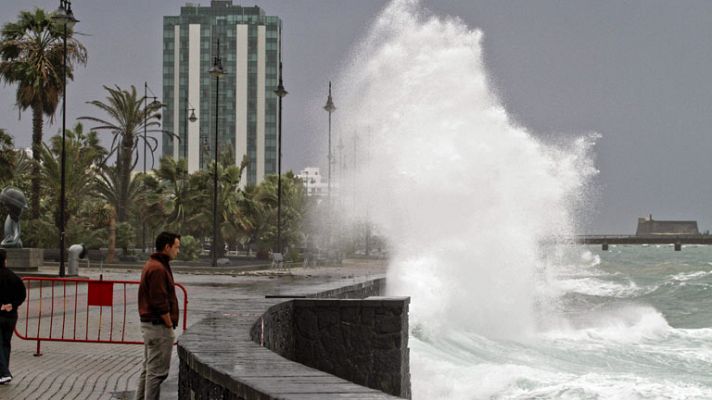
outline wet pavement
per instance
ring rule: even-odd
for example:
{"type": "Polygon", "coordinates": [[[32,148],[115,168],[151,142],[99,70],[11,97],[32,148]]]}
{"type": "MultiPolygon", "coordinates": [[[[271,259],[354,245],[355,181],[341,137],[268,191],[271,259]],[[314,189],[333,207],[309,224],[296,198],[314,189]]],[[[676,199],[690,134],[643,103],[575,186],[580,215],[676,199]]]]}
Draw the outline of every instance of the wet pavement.
{"type": "MultiPolygon", "coordinates": [[[[42,342],[42,356],[34,357],[36,343],[14,337],[11,364],[14,380],[9,384],[0,386],[0,399],[132,399],[140,371],[143,354],[143,345],[42,342]]],[[[299,267],[286,269],[249,270],[231,267],[195,271],[187,267],[176,266],[174,273],[176,280],[187,288],[189,301],[188,327],[214,311],[228,311],[241,300],[269,295],[277,296],[304,291],[306,287],[315,292],[321,287],[333,287],[335,283],[346,285],[366,280],[386,273],[384,263],[377,260],[346,260],[342,266],[299,267]]],[[[138,280],[140,276],[140,265],[114,268],[104,268],[102,272],[94,268],[80,270],[81,275],[96,279],[102,274],[104,280],[138,280]]],[[[178,358],[174,351],[170,376],[163,385],[162,399],[177,399],[178,358]]],[[[127,322],[126,331],[139,336],[138,317],[135,313],[127,322]]],[[[127,310],[135,309],[135,299],[130,298],[127,310]]],[[[48,273],[56,272],[56,268],[44,268],[39,272],[48,273]]]]}

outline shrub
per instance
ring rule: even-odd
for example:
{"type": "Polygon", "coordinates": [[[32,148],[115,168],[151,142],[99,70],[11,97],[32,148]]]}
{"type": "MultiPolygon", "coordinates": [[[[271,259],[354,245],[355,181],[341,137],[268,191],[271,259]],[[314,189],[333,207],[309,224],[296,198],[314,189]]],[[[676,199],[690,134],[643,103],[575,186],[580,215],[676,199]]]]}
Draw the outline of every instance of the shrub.
{"type": "Polygon", "coordinates": [[[201,250],[201,245],[199,241],[192,236],[188,235],[181,236],[181,248],[177,259],[188,261],[196,260],[200,254],[201,250]]]}

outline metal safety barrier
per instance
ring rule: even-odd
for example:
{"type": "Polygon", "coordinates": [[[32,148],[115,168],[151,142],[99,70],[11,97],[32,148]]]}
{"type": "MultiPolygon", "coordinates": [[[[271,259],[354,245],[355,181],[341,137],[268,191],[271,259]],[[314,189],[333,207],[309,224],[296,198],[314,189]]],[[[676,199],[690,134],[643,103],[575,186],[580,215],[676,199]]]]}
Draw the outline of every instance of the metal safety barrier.
{"type": "MultiPolygon", "coordinates": [[[[26,303],[18,308],[18,322],[15,328],[15,334],[22,339],[37,342],[35,357],[41,355],[41,341],[119,344],[143,344],[139,326],[140,322],[137,303],[139,281],[33,277],[23,277],[27,292],[26,303]]],[[[183,301],[182,330],[187,328],[188,301],[186,288],[176,282],[175,287],[181,289],[177,293],[180,303],[181,291],[183,301]]]]}

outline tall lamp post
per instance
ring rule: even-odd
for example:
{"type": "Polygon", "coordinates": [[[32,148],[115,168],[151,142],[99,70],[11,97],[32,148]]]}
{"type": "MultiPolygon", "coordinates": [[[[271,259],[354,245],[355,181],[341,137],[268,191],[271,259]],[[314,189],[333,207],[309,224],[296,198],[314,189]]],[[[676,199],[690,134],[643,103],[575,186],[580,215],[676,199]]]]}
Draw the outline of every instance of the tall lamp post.
{"type": "Polygon", "coordinates": [[[62,72],[63,82],[62,98],[63,96],[62,115],[62,140],[61,155],[60,210],[60,240],[59,244],[60,250],[60,263],[59,276],[62,277],[66,276],[64,259],[65,257],[65,219],[66,197],[66,151],[65,147],[66,133],[66,87],[67,65],[67,30],[72,28],[78,21],[73,14],[70,0],[60,0],[60,5],[58,9],[52,17],[55,22],[63,25],[63,68],[62,72]]]}
{"type": "MultiPolygon", "coordinates": [[[[147,172],[147,127],[148,121],[149,109],[159,108],[163,105],[157,100],[157,96],[152,92],[153,96],[151,96],[153,100],[149,105],[147,101],[149,97],[148,93],[150,90],[146,81],[144,83],[144,113],[143,136],[144,147],[143,150],[143,174],[145,175],[147,172]]],[[[144,218],[142,229],[142,246],[144,252],[147,248],[146,243],[146,223],[144,218]]]]}
{"type": "MultiPolygon", "coordinates": [[[[283,86],[282,71],[282,63],[280,60],[279,69],[279,84],[277,88],[274,92],[279,98],[279,112],[278,119],[279,117],[278,130],[278,186],[277,190],[278,204],[278,211],[277,215],[278,219],[277,224],[277,247],[276,252],[280,253],[282,252],[281,237],[281,196],[282,192],[281,187],[281,174],[282,152],[282,100],[288,93],[283,86]]],[[[281,51],[280,56],[281,58],[281,51]]]]}
{"type": "Polygon", "coordinates": [[[218,38],[217,43],[217,54],[214,58],[214,62],[213,66],[209,71],[210,75],[215,78],[216,85],[215,94],[215,129],[214,152],[214,177],[213,181],[214,185],[213,208],[213,229],[212,260],[212,264],[215,268],[217,265],[217,253],[218,221],[218,212],[217,208],[218,198],[218,129],[219,103],[219,78],[225,74],[220,57],[220,42],[218,38]]]}
{"type": "Polygon", "coordinates": [[[149,115],[148,111],[150,105],[150,109],[157,109],[161,107],[162,103],[157,100],[157,96],[152,92],[148,86],[147,82],[144,82],[144,116],[143,137],[144,141],[143,158],[143,173],[146,174],[147,170],[147,131],[148,117],[149,115]],[[153,96],[149,96],[153,99],[149,105],[147,101],[149,97],[148,94],[149,90],[153,96]]]}
{"type": "Polygon", "coordinates": [[[331,177],[332,157],[331,134],[331,115],[336,109],[332,99],[331,88],[331,81],[329,81],[329,92],[326,105],[322,108],[328,112],[328,199],[330,205],[331,197],[331,177]]]}

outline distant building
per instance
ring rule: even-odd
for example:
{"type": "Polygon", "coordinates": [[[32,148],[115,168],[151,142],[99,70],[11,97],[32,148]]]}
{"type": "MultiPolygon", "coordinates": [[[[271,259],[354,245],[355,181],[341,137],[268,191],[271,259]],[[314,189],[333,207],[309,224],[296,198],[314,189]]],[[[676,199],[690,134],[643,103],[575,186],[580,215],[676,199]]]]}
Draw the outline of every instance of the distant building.
{"type": "MultiPolygon", "coordinates": [[[[322,181],[322,176],[318,167],[306,167],[296,176],[302,180],[307,196],[327,197],[328,193],[328,182],[322,181]]],[[[331,192],[332,196],[336,196],[336,188],[334,183],[332,182],[331,192]]]]}
{"type": "Polygon", "coordinates": [[[231,0],[212,0],[209,7],[190,3],[181,7],[179,16],[165,16],[163,23],[163,78],[164,128],[170,132],[163,135],[163,154],[178,159],[186,159],[189,172],[207,168],[213,161],[215,152],[216,112],[218,107],[218,148],[220,155],[231,153],[238,165],[246,155],[249,161],[242,183],[259,184],[267,175],[277,173],[278,145],[277,141],[278,111],[278,98],[274,91],[278,84],[282,22],[278,16],[268,16],[260,7],[233,5],[231,0]],[[220,79],[216,101],[216,79],[210,76],[218,40],[220,41],[220,54],[225,74],[220,79]],[[189,121],[194,108],[196,122],[189,121]]]}
{"type": "Polygon", "coordinates": [[[652,215],[649,215],[649,218],[639,218],[637,227],[636,236],[659,235],[700,235],[696,221],[661,221],[653,219],[652,215]]]}

